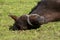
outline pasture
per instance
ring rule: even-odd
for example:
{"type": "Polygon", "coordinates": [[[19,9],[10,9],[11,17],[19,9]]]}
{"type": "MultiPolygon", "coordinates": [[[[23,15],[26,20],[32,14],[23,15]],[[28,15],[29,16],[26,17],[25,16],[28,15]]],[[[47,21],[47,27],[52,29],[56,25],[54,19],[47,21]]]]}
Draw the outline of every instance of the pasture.
{"type": "Polygon", "coordinates": [[[0,0],[0,40],[60,40],[60,22],[59,21],[57,22],[52,22],[45,24],[41,25],[41,27],[37,29],[26,30],[24,31],[25,30],[20,31],[22,30],[17,31],[19,30],[13,31],[14,30],[9,30],[10,27],[13,26],[14,20],[12,19],[7,15],[12,14],[19,16],[26,14],[28,14],[34,6],[36,6],[38,1],[41,1],[39,0],[0,0]]]}

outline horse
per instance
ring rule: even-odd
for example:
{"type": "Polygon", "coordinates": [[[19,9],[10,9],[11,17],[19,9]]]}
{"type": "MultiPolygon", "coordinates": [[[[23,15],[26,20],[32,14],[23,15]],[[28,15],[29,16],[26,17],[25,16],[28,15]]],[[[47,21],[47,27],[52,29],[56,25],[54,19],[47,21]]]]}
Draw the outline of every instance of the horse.
{"type": "Polygon", "coordinates": [[[29,13],[30,14],[23,15],[18,17],[15,15],[9,15],[13,20],[14,18],[15,23],[13,25],[13,30],[22,30],[33,29],[37,29],[38,28],[43,24],[50,22],[59,21],[60,19],[60,0],[41,0],[41,1],[37,3],[37,5],[33,8],[32,9],[29,13]]]}

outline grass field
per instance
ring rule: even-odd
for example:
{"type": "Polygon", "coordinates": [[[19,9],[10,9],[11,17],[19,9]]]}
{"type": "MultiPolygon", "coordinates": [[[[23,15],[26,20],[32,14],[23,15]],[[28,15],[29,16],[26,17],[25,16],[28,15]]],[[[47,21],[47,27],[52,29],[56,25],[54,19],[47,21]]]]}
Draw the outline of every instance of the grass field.
{"type": "Polygon", "coordinates": [[[15,31],[9,30],[10,26],[12,26],[14,22],[14,20],[13,20],[8,16],[10,13],[15,15],[20,16],[24,14],[28,14],[35,5],[36,7],[36,5],[39,0],[0,0],[0,40],[60,40],[60,22],[52,22],[45,24],[43,24],[40,28],[31,30],[27,30],[23,31],[25,30],[20,31],[22,30],[16,31],[18,30],[15,31]]]}

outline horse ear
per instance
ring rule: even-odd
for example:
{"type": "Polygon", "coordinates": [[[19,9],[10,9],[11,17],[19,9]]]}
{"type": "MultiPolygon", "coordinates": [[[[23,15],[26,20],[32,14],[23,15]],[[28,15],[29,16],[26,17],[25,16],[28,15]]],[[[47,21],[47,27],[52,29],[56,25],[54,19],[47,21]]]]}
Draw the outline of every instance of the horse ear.
{"type": "Polygon", "coordinates": [[[13,15],[9,15],[10,17],[16,21],[18,18],[17,16],[13,15]]]}

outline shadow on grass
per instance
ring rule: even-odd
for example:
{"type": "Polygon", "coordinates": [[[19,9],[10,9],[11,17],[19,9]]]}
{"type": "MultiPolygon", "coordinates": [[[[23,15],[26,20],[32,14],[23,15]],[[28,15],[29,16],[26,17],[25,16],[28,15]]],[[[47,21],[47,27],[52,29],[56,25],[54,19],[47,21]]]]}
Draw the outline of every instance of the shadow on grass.
{"type": "Polygon", "coordinates": [[[14,30],[19,30],[17,27],[9,26],[9,30],[16,31],[14,30]]]}
{"type": "MultiPolygon", "coordinates": [[[[15,31],[15,30],[22,30],[18,28],[13,26],[9,26],[9,30],[15,31]]],[[[25,30],[32,30],[32,29],[37,29],[40,28],[41,26],[35,26],[33,27],[33,26],[31,28],[25,29],[25,30]],[[35,28],[34,28],[35,27],[35,28]]],[[[23,30],[24,30],[24,29],[23,30]]]]}

